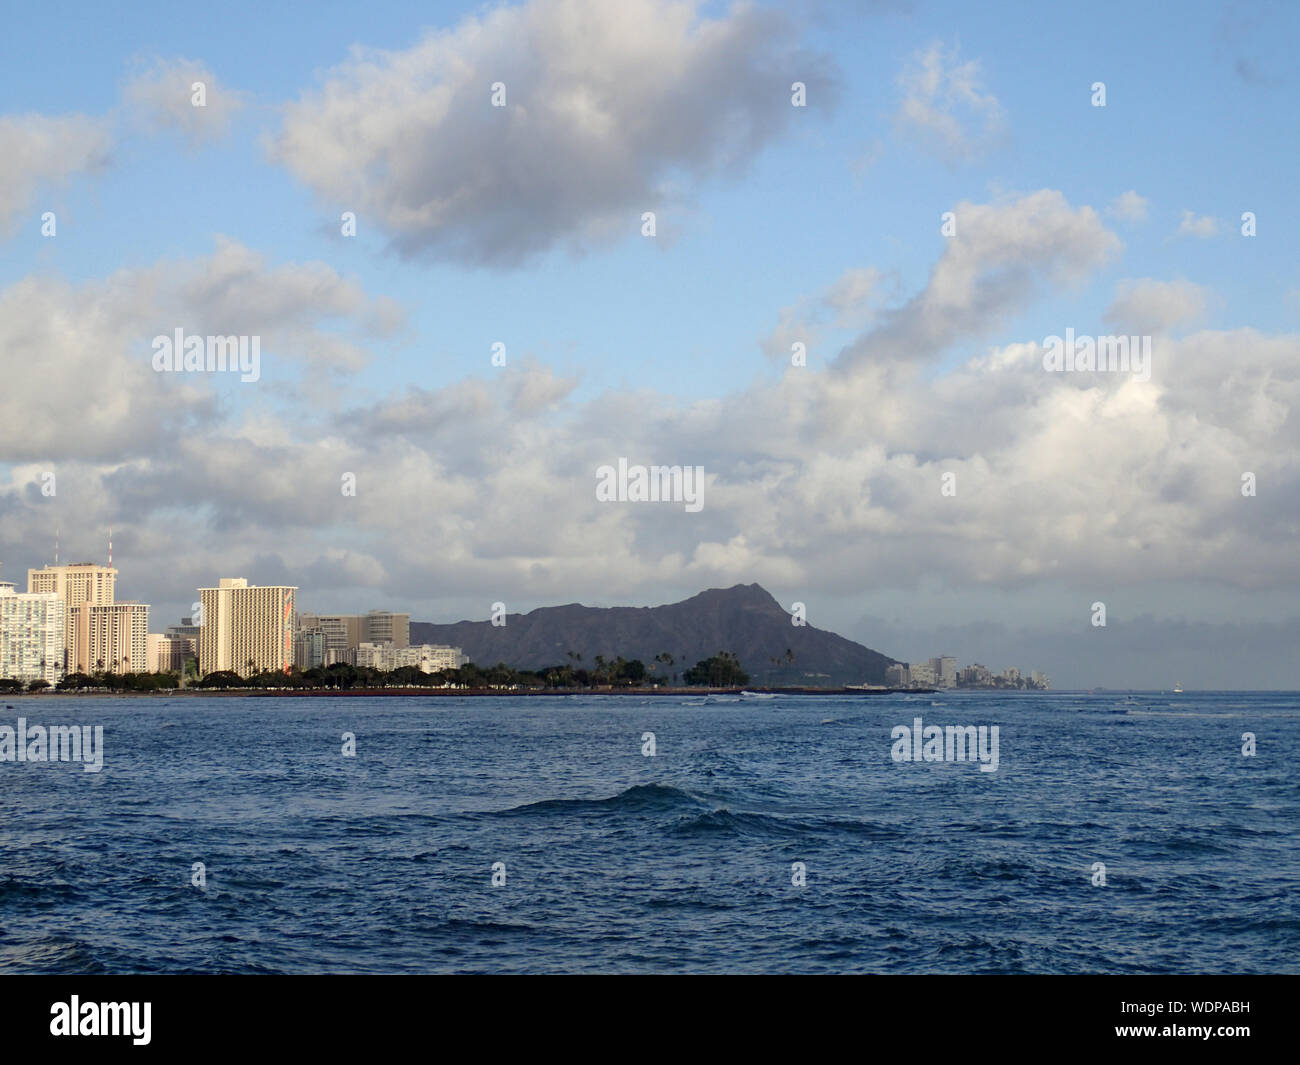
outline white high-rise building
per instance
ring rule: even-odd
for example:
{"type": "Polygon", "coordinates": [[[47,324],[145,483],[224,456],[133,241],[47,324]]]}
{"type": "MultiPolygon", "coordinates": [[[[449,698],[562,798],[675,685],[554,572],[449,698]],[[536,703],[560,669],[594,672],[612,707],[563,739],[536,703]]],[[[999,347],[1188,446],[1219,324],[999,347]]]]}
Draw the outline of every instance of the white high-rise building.
{"type": "Polygon", "coordinates": [[[65,647],[65,625],[64,602],[61,596],[54,592],[16,593],[12,583],[0,581],[0,677],[16,679],[29,683],[35,680],[44,680],[52,685],[62,679],[65,647]]]}

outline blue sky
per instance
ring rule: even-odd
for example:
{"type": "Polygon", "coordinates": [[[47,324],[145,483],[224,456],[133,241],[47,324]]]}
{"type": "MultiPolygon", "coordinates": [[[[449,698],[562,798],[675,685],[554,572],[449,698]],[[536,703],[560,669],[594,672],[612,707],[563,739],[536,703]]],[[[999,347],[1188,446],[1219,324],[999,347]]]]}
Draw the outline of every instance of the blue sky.
{"type": "MultiPolygon", "coordinates": [[[[449,35],[414,96],[438,82],[467,40],[457,28],[476,17],[509,57],[520,20],[493,23],[499,5],[380,3],[226,6],[63,4],[11,12],[0,54],[3,117],[86,115],[109,144],[100,164],[36,173],[26,202],[7,205],[0,285],[93,286],[116,274],[187,268],[233,240],[271,273],[321,263],[346,287],[400,308],[400,327],[373,330],[345,295],[324,318],[298,307],[304,345],[340,335],[366,351],[363,369],[267,356],[262,388],[202,382],[217,409],[187,408],[189,431],[266,443],[253,423],[274,413],[315,453],[415,396],[443,413],[438,432],[456,436],[456,411],[473,410],[472,381],[497,391],[503,374],[488,361],[493,342],[506,343],[511,363],[568,383],[529,429],[512,423],[510,453],[571,445],[587,426],[623,408],[648,412],[625,443],[606,425],[616,455],[687,439],[710,408],[760,409],[789,378],[787,334],[810,337],[808,375],[824,381],[892,310],[931,290],[948,249],[939,216],[963,203],[1009,210],[1043,190],[1058,192],[1067,217],[1114,240],[1060,271],[1025,252],[1006,283],[1039,290],[1000,309],[969,308],[978,324],[918,362],[911,398],[993,352],[1065,331],[1108,333],[1121,286],[1141,280],[1192,286],[1194,308],[1166,327],[1171,344],[1201,335],[1232,348],[1242,328],[1290,344],[1300,323],[1300,224],[1295,207],[1298,8],[1285,4],[1093,5],[965,4],[759,5],[782,23],[754,22],[752,66],[763,100],[744,103],[763,128],[755,147],[720,167],[688,150],[647,179],[665,195],[625,198],[598,218],[599,236],[566,230],[520,260],[475,263],[448,251],[436,227],[414,255],[393,249],[403,236],[381,212],[402,191],[364,186],[369,206],[334,194],[358,177],[326,162],[350,134],[319,94],[342,85],[353,46],[415,56],[429,32],[449,35]],[[191,137],[132,100],[129,85],[183,59],[210,71],[217,99],[239,97],[226,125],[191,137]],[[919,101],[950,138],[906,116],[926,56],[976,104],[951,96],[919,101]],[[852,271],[872,271],[870,293],[837,315],[825,296],[852,271]],[[337,142],[290,159],[278,151],[293,125],[337,142]],[[788,109],[791,69],[811,85],[808,108],[788,109]],[[1145,205],[1125,218],[1112,205],[1131,189],[1145,205]],[[338,235],[342,210],[358,211],[358,237],[338,235]],[[641,210],[657,211],[659,236],[639,235],[641,210]],[[57,212],[58,237],[42,238],[40,214],[57,212]],[[1256,213],[1258,236],[1240,236],[1241,212],[1256,213]],[[1107,107],[1089,103],[1095,81],[1106,83],[1107,107]],[[1203,235],[1179,232],[1188,211],[1203,235]]],[[[486,616],[485,603],[505,597],[521,609],[556,601],[661,602],[733,578],[761,580],[784,600],[822,598],[824,624],[880,643],[891,624],[915,624],[919,646],[959,602],[962,623],[988,621],[980,606],[1010,596],[1017,616],[1061,624],[1089,594],[1079,573],[1048,581],[1001,569],[980,580],[879,559],[889,578],[821,571],[807,557],[836,551],[755,536],[744,527],[772,487],[727,442],[730,413],[711,429],[725,481],[752,494],[716,539],[676,527],[660,540],[658,518],[627,517],[614,541],[689,561],[675,581],[652,567],[635,579],[564,584],[559,573],[591,571],[569,550],[515,548],[499,592],[430,568],[411,607],[416,617],[486,616]],[[713,567],[704,543],[726,544],[726,562],[713,567]]],[[[129,509],[111,485],[153,477],[173,486],[155,437],[124,446],[117,436],[97,455],[7,448],[0,461],[11,505],[0,513],[0,555],[10,576],[36,558],[45,524],[22,485],[41,464],[82,463],[88,483],[78,504],[123,529],[124,544],[159,544],[160,520],[129,509]]],[[[354,581],[314,590],[313,607],[401,606],[411,560],[385,557],[383,525],[354,528],[346,511],[337,520],[278,524],[262,513],[250,529],[244,564],[269,559],[298,581],[333,550],[366,555],[354,581]]],[[[1296,576],[1269,581],[1207,561],[1166,513],[1152,542],[1184,535],[1184,560],[1152,575],[1151,596],[1135,594],[1132,613],[1211,623],[1292,617],[1296,576]]],[[[997,441],[958,443],[923,429],[879,441],[886,457],[970,462],[993,453],[997,441]]],[[[172,518],[186,540],[241,524],[246,508],[209,490],[207,501],[178,497],[172,518]]],[[[561,186],[583,187],[582,154],[503,157],[487,146],[481,166],[557,167],[561,186]]],[[[107,372],[175,322],[165,300],[126,327],[128,349],[107,355],[107,372]]],[[[496,558],[451,519],[422,549],[447,558],[496,558]]],[[[430,462],[462,471],[491,460],[492,442],[430,443],[430,462]]],[[[789,428],[813,465],[866,442],[812,440],[823,430],[789,428]]],[[[475,151],[476,127],[430,133],[426,157],[475,151]]],[[[1167,447],[1191,398],[1163,392],[1159,447],[1167,447]]],[[[465,485],[465,528],[511,497],[504,486],[488,500],[465,485]]],[[[177,613],[189,595],[141,579],[157,610],[177,613]]],[[[739,23],[736,7],[704,3],[694,25],[739,23]]],[[[525,76],[508,63],[476,70],[487,108],[488,82],[525,76]]],[[[1122,597],[1133,590],[1127,567],[1097,563],[1122,597]]],[[[1290,477],[1291,418],[1271,454],[1290,477]]],[[[898,381],[860,380],[863,407],[898,381]]],[[[375,164],[395,167],[404,137],[384,142],[375,164]]],[[[1289,403],[1291,392],[1262,382],[1259,403],[1289,403]]],[[[897,657],[923,657],[942,648],[880,646],[897,657]]],[[[839,552],[880,527],[868,520],[835,548],[839,552]]],[[[1054,563],[1044,558],[1019,568],[1042,577],[1054,563]]],[[[795,461],[785,447],[752,464],[795,461]]],[[[64,528],[82,523],[62,498],[64,528]]],[[[1270,542],[1294,520],[1274,516],[1270,542]]],[[[547,3],[535,3],[536,26],[551,16],[547,3]]],[[[649,129],[671,142],[672,120],[649,129]]],[[[966,534],[932,529],[938,544],[966,534]]]]}

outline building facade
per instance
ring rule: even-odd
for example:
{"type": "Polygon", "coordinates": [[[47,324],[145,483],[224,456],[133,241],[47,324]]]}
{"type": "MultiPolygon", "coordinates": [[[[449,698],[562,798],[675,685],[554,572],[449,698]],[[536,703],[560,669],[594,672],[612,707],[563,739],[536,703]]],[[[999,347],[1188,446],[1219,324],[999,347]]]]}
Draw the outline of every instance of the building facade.
{"type": "Polygon", "coordinates": [[[396,613],[388,611],[373,610],[364,615],[325,615],[305,612],[297,616],[298,632],[321,632],[325,638],[326,664],[341,662],[356,663],[355,653],[363,643],[391,645],[396,648],[409,647],[410,613],[396,613]]]}
{"type": "Polygon", "coordinates": [[[28,569],[28,594],[56,594],[64,604],[64,628],[65,642],[62,665],[66,672],[76,672],[73,650],[73,611],[82,604],[112,604],[115,600],[115,581],[117,569],[87,562],[61,565],[47,565],[42,569],[28,569]]]}
{"type": "Polygon", "coordinates": [[[0,677],[16,679],[28,683],[42,679],[52,686],[64,676],[63,663],[66,650],[64,602],[55,592],[17,593],[12,583],[0,582],[0,677]]]}
{"type": "Polygon", "coordinates": [[[325,666],[326,638],[324,633],[318,630],[297,632],[295,639],[295,645],[294,664],[300,670],[306,670],[325,666]]]}
{"type": "Polygon", "coordinates": [[[98,672],[126,673],[148,671],[148,605],[134,602],[108,603],[82,602],[71,610],[69,671],[90,674],[98,672]]]}
{"type": "Polygon", "coordinates": [[[167,672],[183,672],[186,661],[196,657],[196,641],[190,638],[150,633],[147,637],[147,668],[150,673],[167,672]]]}
{"type": "Polygon", "coordinates": [[[243,677],[270,671],[288,672],[294,662],[294,627],[296,586],[253,586],[242,578],[221,578],[217,587],[199,589],[202,612],[199,645],[199,670],[203,674],[230,670],[243,677]]]}
{"type": "Polygon", "coordinates": [[[458,668],[469,661],[460,648],[438,645],[424,645],[395,648],[386,644],[363,643],[356,652],[355,665],[390,672],[398,668],[414,667],[427,674],[458,668]]]}

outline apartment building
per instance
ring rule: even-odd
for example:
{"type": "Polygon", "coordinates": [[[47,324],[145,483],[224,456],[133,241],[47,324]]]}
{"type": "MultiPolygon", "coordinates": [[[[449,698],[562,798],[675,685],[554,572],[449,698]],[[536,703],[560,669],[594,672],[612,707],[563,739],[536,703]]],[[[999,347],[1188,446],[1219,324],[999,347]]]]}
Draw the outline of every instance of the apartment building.
{"type": "Polygon", "coordinates": [[[73,649],[73,610],[83,604],[112,604],[115,600],[115,582],[117,570],[111,567],[88,562],[48,565],[42,568],[28,570],[28,594],[56,594],[64,604],[64,645],[61,666],[68,672],[76,671],[73,649]]]}
{"type": "Polygon", "coordinates": [[[221,578],[217,587],[199,588],[202,613],[199,646],[199,669],[204,674],[221,671],[232,671],[243,677],[269,671],[289,672],[294,659],[294,629],[296,586],[254,586],[242,578],[221,578]]]}
{"type": "Polygon", "coordinates": [[[148,605],[135,602],[92,602],[86,601],[72,608],[70,625],[68,671],[90,674],[104,671],[116,673],[148,671],[148,605]]]}
{"type": "Polygon", "coordinates": [[[18,593],[11,582],[0,582],[0,678],[18,679],[26,683],[41,679],[52,685],[62,679],[65,650],[65,620],[63,599],[53,592],[18,593]]]}

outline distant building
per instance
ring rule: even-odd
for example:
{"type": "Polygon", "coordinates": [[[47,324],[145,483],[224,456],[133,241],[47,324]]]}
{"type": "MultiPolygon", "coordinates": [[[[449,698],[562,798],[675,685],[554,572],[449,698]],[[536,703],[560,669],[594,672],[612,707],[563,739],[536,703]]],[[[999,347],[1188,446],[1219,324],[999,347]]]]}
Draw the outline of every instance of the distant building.
{"type": "Polygon", "coordinates": [[[300,631],[295,638],[294,664],[300,670],[314,669],[325,665],[326,643],[325,634],[318,629],[308,631],[300,631]]]}
{"type": "Polygon", "coordinates": [[[146,672],[148,668],[148,605],[134,602],[113,602],[103,603],[86,601],[71,610],[69,671],[89,674],[97,672],[125,673],[132,672],[146,672]]]}
{"type": "Polygon", "coordinates": [[[336,652],[332,661],[347,661],[356,665],[355,655],[349,656],[344,652],[355,652],[363,643],[386,644],[396,648],[409,647],[410,614],[378,610],[373,610],[364,615],[336,615],[309,613],[298,614],[297,625],[299,632],[321,632],[325,637],[326,664],[330,663],[329,652],[336,652]]]}
{"type": "Polygon", "coordinates": [[[297,628],[300,633],[320,632],[324,638],[325,665],[342,659],[330,659],[330,652],[341,652],[354,651],[360,642],[360,618],[355,615],[322,615],[311,613],[300,613],[297,619],[297,628]]]}
{"type": "Polygon", "coordinates": [[[936,686],[945,688],[957,686],[957,667],[955,657],[943,656],[930,659],[929,665],[934,674],[936,686]]]}
{"type": "Polygon", "coordinates": [[[909,670],[906,664],[896,663],[886,667],[885,674],[886,686],[900,688],[907,687],[910,682],[909,670]]]}
{"type": "Polygon", "coordinates": [[[359,642],[367,642],[377,644],[388,644],[397,649],[408,648],[410,644],[410,613],[396,613],[378,610],[372,610],[359,619],[359,642]]]}
{"type": "Polygon", "coordinates": [[[199,666],[203,675],[220,671],[232,671],[244,677],[262,672],[277,671],[288,672],[294,659],[295,586],[252,586],[243,578],[221,578],[217,587],[199,588],[202,610],[202,625],[199,647],[199,666]]]}
{"type": "Polygon", "coordinates": [[[27,684],[39,679],[54,685],[62,678],[66,650],[64,600],[56,592],[16,593],[12,583],[0,581],[0,677],[20,680],[27,684]]]}
{"type": "Polygon", "coordinates": [[[170,672],[183,672],[186,661],[196,657],[196,641],[186,637],[152,633],[147,635],[147,668],[149,673],[170,672]]]}
{"type": "Polygon", "coordinates": [[[421,645],[397,650],[395,654],[396,669],[405,666],[416,666],[425,674],[460,668],[470,661],[461,648],[442,645],[421,645]]]}
{"type": "Polygon", "coordinates": [[[83,603],[100,604],[112,604],[115,600],[115,579],[118,571],[111,567],[88,562],[58,565],[47,565],[42,569],[28,569],[28,594],[51,593],[57,595],[64,604],[64,644],[61,666],[68,672],[76,671],[73,653],[73,611],[83,603]]]}
{"type": "Polygon", "coordinates": [[[172,638],[179,637],[194,640],[196,654],[198,641],[201,633],[201,626],[195,624],[192,617],[184,617],[180,625],[169,626],[164,634],[172,638]]]}
{"type": "Polygon", "coordinates": [[[397,648],[384,644],[363,643],[355,653],[355,665],[390,672],[398,668],[415,667],[425,674],[458,668],[468,661],[461,649],[448,646],[431,645],[397,648]]]}
{"type": "Polygon", "coordinates": [[[916,687],[936,687],[936,678],[934,669],[927,663],[913,665],[909,667],[910,685],[916,687]]]}

